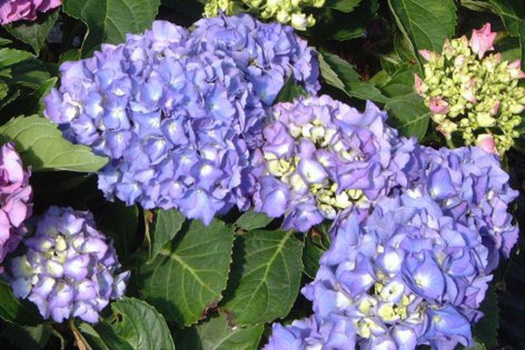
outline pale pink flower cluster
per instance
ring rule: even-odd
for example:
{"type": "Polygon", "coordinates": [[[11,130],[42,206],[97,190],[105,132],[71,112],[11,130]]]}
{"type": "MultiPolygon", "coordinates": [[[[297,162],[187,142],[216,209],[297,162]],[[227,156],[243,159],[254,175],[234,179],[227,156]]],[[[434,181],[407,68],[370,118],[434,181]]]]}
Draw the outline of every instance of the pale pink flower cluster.
{"type": "Polygon", "coordinates": [[[454,132],[461,133],[466,145],[474,144],[489,153],[501,155],[514,144],[514,139],[520,136],[517,127],[521,122],[520,114],[525,110],[525,91],[518,81],[525,78],[525,74],[521,69],[521,60],[510,62],[503,60],[501,53],[487,53],[494,50],[494,42],[498,34],[491,31],[491,26],[489,22],[480,29],[473,30],[470,40],[465,36],[456,39],[446,40],[441,54],[427,50],[418,51],[427,62],[424,66],[425,74],[423,78],[415,74],[414,90],[423,97],[431,112],[432,119],[438,124],[436,129],[450,140],[454,132]]]}
{"type": "Polygon", "coordinates": [[[36,21],[38,12],[46,12],[61,5],[62,0],[0,0],[0,24],[3,25],[20,20],[36,21]]]}

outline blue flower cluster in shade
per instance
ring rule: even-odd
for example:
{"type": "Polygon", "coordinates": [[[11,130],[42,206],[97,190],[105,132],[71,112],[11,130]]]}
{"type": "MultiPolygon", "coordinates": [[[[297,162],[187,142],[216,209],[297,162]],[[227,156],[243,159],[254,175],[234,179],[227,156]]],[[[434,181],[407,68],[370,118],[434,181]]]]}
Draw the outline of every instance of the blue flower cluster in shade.
{"type": "Polygon", "coordinates": [[[60,125],[67,139],[92,147],[96,153],[111,158],[99,175],[99,187],[110,200],[116,197],[128,204],[138,202],[145,208],[177,208],[187,216],[209,223],[216,213],[224,213],[236,205],[243,210],[249,208],[254,179],[249,170],[250,151],[261,143],[266,110],[275,100],[280,90],[290,78],[311,94],[319,89],[319,69],[315,52],[293,33],[293,28],[276,24],[264,24],[246,15],[199,20],[192,32],[168,22],[156,21],[151,29],[142,35],[128,35],[126,44],[105,46],[91,58],[62,64],[60,68],[62,75],[60,88],[52,91],[45,100],[45,116],[60,125]]]}
{"type": "Polygon", "coordinates": [[[437,150],[418,146],[412,153],[413,158],[405,168],[409,184],[407,188],[396,187],[390,194],[378,198],[365,214],[353,207],[341,212],[333,223],[329,233],[332,239],[331,248],[321,257],[319,270],[314,281],[303,288],[303,294],[312,301],[314,314],[310,318],[296,321],[287,327],[274,323],[272,336],[265,349],[302,349],[306,347],[344,349],[414,349],[418,345],[430,345],[436,349],[454,349],[458,343],[468,347],[473,346],[471,324],[477,322],[483,314],[478,309],[484,298],[500,255],[508,256],[518,237],[518,227],[512,223],[512,216],[507,212],[509,203],[517,197],[517,192],[509,188],[509,177],[501,168],[498,158],[475,147],[452,150],[444,148],[437,150]]]}
{"type": "Polygon", "coordinates": [[[131,272],[119,272],[120,267],[114,247],[101,232],[96,229],[93,216],[88,212],[76,211],[70,208],[63,208],[52,206],[43,216],[28,223],[28,228],[35,234],[23,241],[27,251],[22,255],[14,257],[10,260],[8,275],[14,295],[20,298],[26,298],[36,304],[44,319],[51,319],[59,323],[72,317],[78,317],[87,322],[94,323],[98,321],[100,312],[106,307],[111,300],[122,298],[131,272]]]}

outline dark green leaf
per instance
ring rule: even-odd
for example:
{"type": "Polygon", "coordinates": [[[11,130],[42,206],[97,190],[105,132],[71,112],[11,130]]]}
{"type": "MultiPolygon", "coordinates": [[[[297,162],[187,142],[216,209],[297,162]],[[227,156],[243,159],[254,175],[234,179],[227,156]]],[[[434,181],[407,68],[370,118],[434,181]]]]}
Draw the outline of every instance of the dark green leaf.
{"type": "Polygon", "coordinates": [[[388,80],[384,82],[380,85],[377,86],[382,92],[385,95],[391,98],[399,97],[410,94],[414,93],[414,75],[417,69],[417,66],[405,63],[397,67],[398,68],[388,80]]]}
{"type": "Polygon", "coordinates": [[[304,249],[303,256],[304,271],[307,276],[313,279],[315,276],[319,268],[319,262],[320,258],[324,252],[328,249],[329,245],[329,239],[327,233],[322,231],[321,229],[315,229],[308,232],[305,238],[305,245],[304,249]]]}
{"type": "Polygon", "coordinates": [[[149,262],[154,260],[160,252],[165,243],[171,241],[180,230],[186,218],[178,211],[173,209],[171,210],[162,210],[160,209],[155,212],[154,221],[150,228],[150,240],[151,238],[150,249],[149,262]]]}
{"type": "Polygon", "coordinates": [[[519,36],[520,29],[519,28],[521,23],[525,17],[525,2],[518,0],[461,0],[462,5],[476,11],[484,11],[489,10],[500,16],[504,23],[507,30],[511,36],[519,36]]]}
{"type": "Polygon", "coordinates": [[[6,324],[1,336],[8,340],[12,344],[24,350],[38,350],[43,348],[47,343],[51,333],[47,325],[40,324],[36,326],[23,326],[10,322],[6,324]]]}
{"type": "Polygon", "coordinates": [[[205,316],[208,308],[213,308],[222,298],[221,292],[226,288],[234,236],[234,231],[219,220],[213,220],[208,227],[200,221],[195,220],[187,223],[175,237],[170,247],[162,249],[157,257],[149,264],[141,264],[135,277],[145,299],[160,310],[168,321],[175,321],[185,326],[192,324],[205,316]]]}
{"type": "Polygon", "coordinates": [[[320,62],[321,76],[326,83],[341,90],[351,97],[356,97],[365,100],[371,100],[377,102],[385,103],[389,100],[372,82],[363,82],[359,80],[359,75],[348,62],[343,60],[334,54],[324,53],[320,56],[320,62]]]}
{"type": "Polygon", "coordinates": [[[374,17],[378,9],[378,0],[367,0],[365,1],[360,1],[357,7],[352,8],[350,13],[346,13],[339,10],[339,11],[330,10],[331,14],[329,22],[324,24],[332,31],[331,38],[338,41],[344,41],[362,37],[365,35],[368,24],[374,17]]]}
{"type": "Polygon", "coordinates": [[[352,11],[358,6],[361,1],[362,0],[328,0],[324,6],[343,12],[347,13],[352,11]]]}
{"type": "Polygon", "coordinates": [[[241,327],[237,326],[233,328],[228,325],[228,321],[223,316],[216,316],[198,325],[181,330],[175,334],[175,340],[178,350],[242,350],[257,349],[264,328],[263,324],[245,327],[241,327]]]}
{"type": "Polygon", "coordinates": [[[81,323],[78,328],[84,338],[94,350],[109,350],[109,349],[95,329],[89,324],[85,323],[81,323]]]}
{"type": "Polygon", "coordinates": [[[407,95],[392,99],[385,105],[385,109],[389,111],[389,121],[399,130],[401,134],[408,137],[415,136],[420,139],[424,137],[428,128],[430,115],[430,111],[424,104],[421,97],[414,93],[414,94],[407,95]]]}
{"type": "Polygon", "coordinates": [[[520,24],[520,32],[519,39],[520,37],[521,56],[521,68],[524,72],[525,70],[525,18],[520,24]]]}
{"type": "Polygon", "coordinates": [[[254,324],[272,321],[286,316],[289,312],[298,295],[302,270],[302,242],[295,238],[292,232],[255,230],[237,238],[230,282],[222,309],[229,314],[228,318],[237,324],[242,325],[254,324]]]}
{"type": "Polygon", "coordinates": [[[108,202],[103,207],[102,217],[100,217],[98,225],[101,230],[113,239],[119,260],[124,261],[128,258],[132,251],[134,242],[136,237],[139,211],[136,205],[128,206],[124,203],[120,201],[108,202]]]}
{"type": "Polygon", "coordinates": [[[82,45],[82,57],[88,56],[103,43],[120,43],[124,41],[126,33],[138,33],[142,32],[150,27],[157,14],[158,8],[160,4],[160,0],[64,0],[63,5],[63,11],[75,18],[82,20],[88,26],[88,31],[86,36],[82,45]]]}
{"type": "Polygon", "coordinates": [[[0,317],[4,320],[24,325],[29,325],[31,326],[36,325],[42,321],[42,320],[34,304],[15,298],[8,282],[0,280],[0,317]]]}
{"type": "Polygon", "coordinates": [[[169,329],[164,318],[152,306],[141,300],[130,298],[125,298],[111,304],[112,315],[94,327],[107,347],[106,348],[119,350],[128,349],[155,349],[170,350],[175,348],[169,329]]]}
{"type": "Polygon", "coordinates": [[[44,45],[47,38],[51,30],[54,26],[58,18],[59,11],[57,10],[51,12],[40,14],[38,20],[34,22],[30,22],[24,21],[4,26],[14,37],[31,46],[37,55],[39,54],[41,49],[44,45]]]}
{"type": "Polygon", "coordinates": [[[388,0],[390,8],[396,19],[398,26],[411,42],[415,50],[427,49],[436,52],[441,52],[445,39],[454,35],[456,22],[456,8],[453,0],[388,0]]]}
{"type": "Polygon", "coordinates": [[[15,64],[27,60],[35,58],[31,53],[24,51],[13,49],[6,48],[2,48],[0,51],[0,70],[7,68],[15,64]]]}
{"type": "Polygon", "coordinates": [[[65,140],[56,125],[46,119],[35,116],[14,118],[6,124],[0,127],[0,140],[4,143],[9,141],[13,141],[25,164],[32,166],[32,171],[66,170],[84,172],[94,172],[100,169],[107,163],[107,159],[94,155],[88,147],[80,145],[73,145],[69,141],[65,140]]]}
{"type": "Polygon", "coordinates": [[[247,211],[236,220],[235,225],[247,231],[266,227],[273,219],[262,213],[256,213],[252,211],[247,211]]]}
{"type": "Polygon", "coordinates": [[[297,98],[303,96],[307,94],[303,87],[299,85],[295,84],[294,79],[288,79],[287,81],[280,91],[276,99],[275,103],[280,102],[292,102],[297,98]]]}
{"type": "Polygon", "coordinates": [[[473,327],[472,332],[475,339],[489,349],[493,348],[497,343],[498,330],[499,326],[499,312],[498,297],[493,286],[490,286],[486,294],[485,299],[479,309],[485,314],[473,327]]]}

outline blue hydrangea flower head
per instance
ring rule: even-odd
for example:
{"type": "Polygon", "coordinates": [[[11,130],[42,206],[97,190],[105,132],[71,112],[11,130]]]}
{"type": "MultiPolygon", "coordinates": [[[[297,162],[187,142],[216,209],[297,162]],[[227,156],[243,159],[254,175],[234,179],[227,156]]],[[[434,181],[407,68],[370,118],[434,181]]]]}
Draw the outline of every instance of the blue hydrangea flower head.
{"type": "Polygon", "coordinates": [[[25,254],[11,259],[9,269],[9,280],[15,296],[19,298],[26,298],[36,304],[44,319],[51,319],[59,323],[72,317],[78,317],[87,322],[94,323],[98,321],[99,314],[108,304],[112,300],[121,298],[124,294],[130,271],[120,272],[120,266],[113,246],[101,232],[96,229],[93,217],[89,212],[76,211],[70,208],[61,208],[52,206],[33,226],[34,235],[22,241],[26,248],[25,254]]]}
{"type": "Polygon", "coordinates": [[[207,225],[216,213],[225,213],[235,205],[244,210],[249,208],[254,179],[249,169],[250,152],[260,144],[267,108],[288,79],[293,79],[310,91],[318,90],[318,63],[314,52],[290,30],[279,25],[260,23],[247,15],[199,20],[193,33],[165,21],[154,21],[152,29],[141,35],[128,35],[126,43],[119,45],[105,45],[90,58],[61,65],[61,88],[53,90],[45,100],[45,115],[58,124],[71,141],[91,146],[97,154],[111,158],[99,175],[99,187],[111,201],[115,196],[128,204],[138,202],[145,208],[177,208],[190,218],[202,219],[207,225]]]}
{"type": "Polygon", "coordinates": [[[445,148],[437,150],[425,147],[423,151],[426,155],[424,169],[418,180],[412,186],[426,192],[440,205],[444,213],[463,225],[468,226],[482,235],[484,244],[489,248],[489,263],[487,267],[489,273],[498,266],[500,254],[508,258],[511,250],[517,241],[519,230],[508,210],[509,205],[518,195],[518,191],[512,190],[509,184],[509,176],[502,168],[498,157],[477,147],[465,147],[452,150],[445,148]]]}
{"type": "Polygon", "coordinates": [[[416,190],[409,190],[402,194],[379,198],[370,215],[364,218],[353,210],[348,210],[338,217],[330,233],[333,238],[331,248],[321,257],[321,266],[314,281],[303,289],[303,294],[313,302],[314,316],[321,329],[324,322],[333,322],[334,317],[343,318],[352,325],[360,348],[373,349],[382,344],[390,349],[412,349],[419,345],[426,344],[438,349],[452,349],[459,343],[465,346],[473,346],[470,325],[482,316],[478,309],[484,297],[492,276],[485,273],[488,262],[488,249],[483,245],[481,236],[476,230],[464,225],[445,215],[439,205],[426,193],[416,190]]]}
{"type": "Polygon", "coordinates": [[[262,349],[267,350],[291,350],[314,349],[328,348],[329,349],[354,350],[356,346],[356,335],[353,325],[346,318],[334,316],[333,319],[325,321],[321,324],[317,323],[315,317],[311,317],[294,321],[291,325],[283,326],[275,322],[272,327],[272,334],[267,345],[262,349]]]}
{"type": "Polygon", "coordinates": [[[254,157],[253,163],[257,165],[258,183],[254,199],[255,209],[266,213],[271,217],[286,216],[282,227],[304,231],[326,219],[334,219],[340,211],[353,207],[368,209],[373,201],[383,195],[387,194],[396,186],[407,187],[408,179],[405,169],[410,163],[411,153],[415,147],[415,140],[399,137],[396,131],[385,124],[386,114],[369,102],[364,113],[324,95],[319,97],[310,97],[298,100],[293,103],[280,103],[273,108],[274,121],[263,129],[264,143],[254,157]]]}

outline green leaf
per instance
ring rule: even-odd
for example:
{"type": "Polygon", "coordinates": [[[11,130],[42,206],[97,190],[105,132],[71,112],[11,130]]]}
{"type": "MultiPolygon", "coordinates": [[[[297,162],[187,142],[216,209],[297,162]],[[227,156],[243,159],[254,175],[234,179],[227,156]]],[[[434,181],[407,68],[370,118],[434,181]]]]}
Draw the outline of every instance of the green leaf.
{"type": "Polygon", "coordinates": [[[51,333],[48,326],[41,324],[33,327],[31,326],[24,326],[8,322],[2,332],[2,337],[8,340],[11,344],[15,345],[19,348],[26,350],[38,350],[43,348],[47,343],[51,333]]]}
{"type": "Polygon", "coordinates": [[[64,0],[62,9],[69,15],[82,21],[87,25],[88,31],[84,40],[81,51],[84,58],[89,55],[103,43],[120,43],[124,41],[126,33],[138,33],[142,32],[150,27],[157,14],[160,0],[64,0]]]}
{"type": "Polygon", "coordinates": [[[216,316],[198,325],[181,330],[175,334],[175,340],[178,350],[232,350],[230,349],[240,350],[257,349],[264,327],[262,324],[245,327],[238,327],[233,328],[228,325],[228,321],[223,316],[216,316]]]}
{"type": "Polygon", "coordinates": [[[377,102],[385,103],[389,100],[373,83],[360,81],[359,75],[348,62],[340,58],[336,55],[327,53],[323,53],[320,57],[320,62],[321,76],[326,83],[341,90],[351,97],[356,97],[365,100],[371,100],[377,102]]]}
{"type": "Polygon", "coordinates": [[[0,51],[0,70],[8,68],[8,67],[25,60],[33,59],[34,55],[26,51],[16,50],[17,49],[2,48],[0,51]]]}
{"type": "Polygon", "coordinates": [[[0,80],[0,101],[2,100],[8,95],[9,89],[8,85],[4,82],[0,80]]]}
{"type": "Polygon", "coordinates": [[[405,95],[414,94],[414,74],[417,70],[417,66],[406,63],[402,63],[398,68],[388,79],[381,84],[377,84],[379,89],[381,90],[383,94],[391,98],[400,97],[405,95]]]}
{"type": "Polygon", "coordinates": [[[24,165],[30,165],[34,171],[64,170],[82,172],[94,172],[100,169],[107,163],[107,159],[94,155],[88,147],[81,145],[74,145],[63,138],[62,133],[58,130],[57,126],[48,120],[37,116],[31,116],[29,117],[18,117],[11,120],[6,124],[0,127],[0,140],[4,143],[9,141],[13,141],[24,162],[24,165]]]}
{"type": "Polygon", "coordinates": [[[521,68],[524,72],[525,70],[525,20],[523,20],[520,25],[520,34],[519,39],[520,37],[521,56],[521,68]]]}
{"type": "Polygon", "coordinates": [[[0,316],[3,320],[24,325],[34,326],[43,321],[42,320],[35,305],[31,303],[15,298],[8,282],[0,280],[0,316]]]}
{"type": "Polygon", "coordinates": [[[149,264],[141,264],[135,277],[145,299],[160,310],[168,321],[175,321],[182,325],[189,326],[205,316],[208,308],[213,308],[222,298],[221,292],[226,288],[234,236],[234,231],[219,220],[214,220],[206,227],[201,221],[195,220],[187,223],[175,237],[170,247],[161,250],[159,255],[149,264]]]}
{"type": "MultiPolygon", "coordinates": [[[[365,35],[368,24],[374,17],[378,9],[378,0],[368,0],[364,1],[361,1],[354,7],[350,9],[349,3],[346,8],[350,13],[344,13],[347,11],[340,11],[346,6],[342,3],[339,9],[334,11],[334,10],[329,9],[329,21],[326,23],[321,19],[319,24],[324,25],[326,30],[331,31],[331,39],[340,41],[344,41],[362,37],[365,35]]],[[[345,0],[349,2],[351,0],[345,0]]]]}
{"type": "Polygon", "coordinates": [[[413,45],[414,50],[418,50],[427,49],[436,52],[441,52],[445,39],[454,36],[456,20],[456,8],[453,0],[388,0],[390,8],[396,19],[397,24],[413,45]]]}
{"type": "Polygon", "coordinates": [[[429,124],[430,112],[428,108],[424,104],[421,97],[414,93],[413,94],[407,95],[392,99],[385,105],[385,109],[389,111],[389,122],[397,128],[401,134],[408,137],[415,136],[421,139],[425,136],[429,124]]]}
{"type": "Polygon", "coordinates": [[[476,11],[484,11],[489,10],[500,16],[504,23],[506,28],[510,35],[515,37],[520,35],[520,22],[522,22],[525,17],[525,4],[523,1],[515,0],[485,0],[481,1],[477,0],[461,0],[461,5],[476,11]]]}
{"type": "Polygon", "coordinates": [[[286,317],[298,295],[302,271],[302,262],[301,258],[303,246],[302,242],[295,238],[292,232],[256,230],[238,237],[235,247],[230,281],[222,308],[228,315],[228,319],[240,325],[247,325],[273,321],[277,318],[286,317]]]}
{"type": "Polygon", "coordinates": [[[256,213],[252,211],[249,211],[244,213],[236,220],[235,225],[240,228],[247,231],[266,227],[269,223],[273,221],[273,218],[268,217],[266,214],[260,213],[256,213]]]}
{"type": "Polygon", "coordinates": [[[292,78],[287,80],[287,81],[280,91],[276,98],[275,103],[280,102],[293,102],[296,98],[307,95],[306,92],[302,86],[296,84],[292,78]]]}
{"type": "Polygon", "coordinates": [[[39,55],[41,49],[44,45],[47,38],[51,30],[54,26],[58,18],[59,10],[54,10],[56,11],[40,14],[36,22],[31,22],[23,21],[4,26],[11,34],[19,40],[31,46],[35,53],[39,55]]]}
{"type": "Polygon", "coordinates": [[[360,4],[361,0],[328,0],[326,4],[323,6],[327,7],[343,12],[348,13],[352,11],[360,4]]]}
{"type": "Polygon", "coordinates": [[[168,327],[164,318],[152,306],[141,300],[130,298],[125,298],[111,304],[112,316],[106,319],[94,327],[107,347],[106,348],[119,350],[128,349],[160,349],[165,350],[176,349],[168,327]]]}
{"type": "Polygon", "coordinates": [[[498,296],[495,291],[493,286],[490,286],[486,294],[485,299],[479,308],[485,315],[473,326],[472,330],[473,336],[477,341],[482,343],[486,348],[491,349],[497,344],[497,340],[499,324],[499,313],[498,296]]]}
{"type": "Polygon", "coordinates": [[[135,205],[128,206],[124,203],[120,201],[105,203],[102,209],[102,216],[97,218],[99,220],[98,225],[101,230],[113,239],[119,260],[122,262],[128,258],[132,251],[134,242],[136,237],[139,211],[138,207],[135,205]]]}
{"type": "Polygon", "coordinates": [[[109,350],[109,349],[95,329],[89,324],[85,323],[81,323],[78,328],[84,338],[94,350],[109,350]]]}
{"type": "Polygon", "coordinates": [[[324,252],[328,249],[330,244],[329,239],[327,232],[323,232],[322,227],[311,230],[306,234],[305,241],[305,245],[302,259],[304,266],[304,273],[310,278],[314,279],[317,272],[319,268],[319,264],[320,258],[324,252]]]}
{"type": "Polygon", "coordinates": [[[151,242],[150,247],[149,262],[154,260],[160,252],[164,244],[172,240],[181,229],[184,222],[185,218],[178,210],[162,210],[160,209],[155,212],[154,221],[150,228],[150,234],[151,242]]]}

